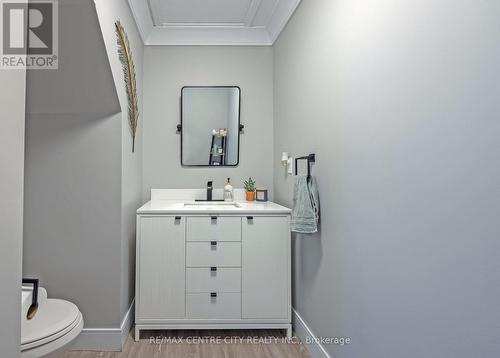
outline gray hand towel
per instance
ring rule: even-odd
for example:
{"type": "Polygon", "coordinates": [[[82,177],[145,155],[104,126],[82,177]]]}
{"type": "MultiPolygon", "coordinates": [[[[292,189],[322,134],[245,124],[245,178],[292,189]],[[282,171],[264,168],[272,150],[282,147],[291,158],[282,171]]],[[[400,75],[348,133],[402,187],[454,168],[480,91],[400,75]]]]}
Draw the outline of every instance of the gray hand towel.
{"type": "Polygon", "coordinates": [[[291,223],[291,230],[300,233],[312,233],[317,232],[318,228],[319,214],[319,197],[315,178],[311,178],[308,182],[307,176],[296,176],[295,179],[293,204],[291,223]]]}

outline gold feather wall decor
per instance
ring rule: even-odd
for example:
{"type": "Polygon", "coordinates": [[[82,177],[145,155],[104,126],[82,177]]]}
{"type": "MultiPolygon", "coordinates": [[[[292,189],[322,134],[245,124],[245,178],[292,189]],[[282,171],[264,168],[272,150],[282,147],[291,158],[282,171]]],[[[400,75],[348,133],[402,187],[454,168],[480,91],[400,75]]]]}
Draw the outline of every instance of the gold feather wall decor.
{"type": "Polygon", "coordinates": [[[124,78],[128,101],[128,107],[129,121],[132,138],[132,153],[135,149],[135,139],[137,128],[139,114],[138,109],[138,103],[136,83],[136,76],[135,67],[129,42],[127,35],[119,20],[115,22],[115,24],[117,37],[118,53],[124,74],[124,78]]]}

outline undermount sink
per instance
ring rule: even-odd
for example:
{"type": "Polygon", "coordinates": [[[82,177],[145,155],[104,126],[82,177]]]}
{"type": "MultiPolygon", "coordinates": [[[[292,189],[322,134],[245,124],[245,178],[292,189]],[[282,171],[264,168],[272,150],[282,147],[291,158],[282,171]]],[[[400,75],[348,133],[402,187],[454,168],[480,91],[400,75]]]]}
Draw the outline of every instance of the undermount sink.
{"type": "Polygon", "coordinates": [[[199,201],[197,202],[188,202],[184,203],[184,206],[193,206],[197,207],[212,206],[232,207],[239,208],[241,207],[238,203],[234,202],[214,201],[199,201]]]}

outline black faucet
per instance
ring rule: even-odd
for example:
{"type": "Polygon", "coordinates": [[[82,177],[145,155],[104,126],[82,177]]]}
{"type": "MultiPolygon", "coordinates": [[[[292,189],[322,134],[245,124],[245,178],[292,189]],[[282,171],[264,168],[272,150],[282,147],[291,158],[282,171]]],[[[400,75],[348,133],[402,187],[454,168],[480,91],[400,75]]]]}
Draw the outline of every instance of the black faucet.
{"type": "Polygon", "coordinates": [[[212,181],[208,181],[207,184],[207,199],[205,200],[209,201],[212,201],[213,183],[212,181]]]}
{"type": "Polygon", "coordinates": [[[207,192],[206,199],[195,199],[195,201],[207,201],[214,202],[225,201],[222,199],[213,199],[213,181],[208,181],[207,184],[207,192]]]}

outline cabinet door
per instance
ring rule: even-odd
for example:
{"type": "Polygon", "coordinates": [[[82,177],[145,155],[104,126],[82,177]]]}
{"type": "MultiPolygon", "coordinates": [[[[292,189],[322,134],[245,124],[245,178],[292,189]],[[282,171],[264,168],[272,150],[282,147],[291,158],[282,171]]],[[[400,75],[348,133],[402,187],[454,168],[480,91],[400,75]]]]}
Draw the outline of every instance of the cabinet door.
{"type": "Polygon", "coordinates": [[[141,217],[140,222],[140,233],[137,248],[137,263],[138,319],[161,319],[184,318],[185,314],[185,218],[165,217],[141,217]]]}
{"type": "Polygon", "coordinates": [[[259,217],[247,218],[242,219],[242,319],[288,319],[290,305],[289,300],[290,268],[290,234],[288,217],[259,217]]]}

